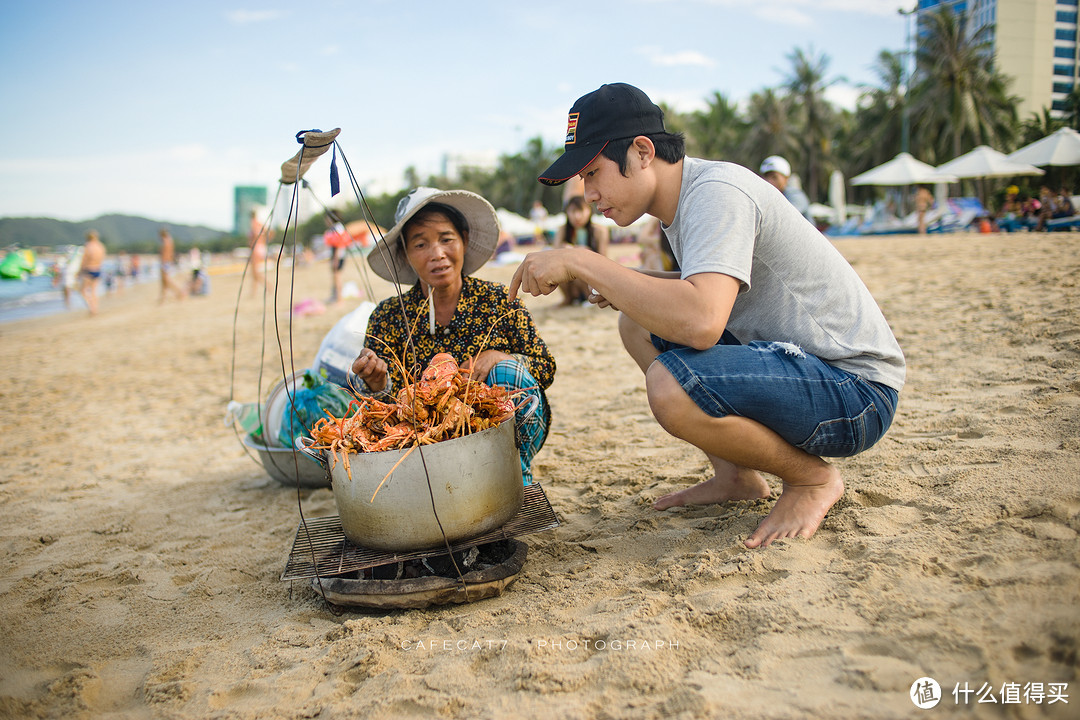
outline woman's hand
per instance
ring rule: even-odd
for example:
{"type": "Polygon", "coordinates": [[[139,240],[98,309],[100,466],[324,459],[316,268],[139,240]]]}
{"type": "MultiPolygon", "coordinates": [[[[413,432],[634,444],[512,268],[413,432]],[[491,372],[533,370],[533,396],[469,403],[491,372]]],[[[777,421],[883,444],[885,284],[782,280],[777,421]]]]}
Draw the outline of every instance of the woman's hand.
{"type": "Polygon", "coordinates": [[[351,367],[353,373],[363,381],[369,389],[375,392],[380,392],[386,388],[388,367],[386,362],[379,357],[371,348],[364,348],[354,361],[351,367]]]}
{"type": "Polygon", "coordinates": [[[504,360],[511,359],[511,355],[498,350],[484,350],[473,359],[467,359],[462,365],[462,367],[470,370],[470,376],[471,380],[485,381],[492,368],[499,362],[504,360]]]}

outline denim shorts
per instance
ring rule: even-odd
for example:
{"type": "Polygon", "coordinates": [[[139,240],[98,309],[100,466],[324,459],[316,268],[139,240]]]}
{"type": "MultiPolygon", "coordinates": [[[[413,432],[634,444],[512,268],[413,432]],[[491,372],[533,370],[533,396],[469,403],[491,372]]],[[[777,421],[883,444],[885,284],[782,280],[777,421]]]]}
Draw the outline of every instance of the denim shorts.
{"type": "Polygon", "coordinates": [[[735,415],[752,419],[773,430],[789,443],[813,455],[827,457],[848,457],[868,449],[884,435],[892,421],[898,401],[898,391],[886,385],[866,380],[829,364],[790,343],[759,341],[742,344],[726,331],[717,346],[702,351],[668,342],[654,335],[651,341],[661,352],[657,359],[675,378],[697,406],[713,417],[735,415]]]}

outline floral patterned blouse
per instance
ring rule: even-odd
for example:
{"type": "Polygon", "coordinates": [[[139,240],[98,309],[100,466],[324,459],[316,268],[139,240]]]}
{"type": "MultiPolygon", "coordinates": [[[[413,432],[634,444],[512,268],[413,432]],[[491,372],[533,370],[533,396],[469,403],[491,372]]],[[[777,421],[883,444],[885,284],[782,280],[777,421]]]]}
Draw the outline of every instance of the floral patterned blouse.
{"type": "Polygon", "coordinates": [[[430,335],[427,300],[418,283],[401,296],[405,309],[404,316],[397,295],[380,302],[370,316],[365,344],[387,362],[391,384],[386,391],[404,386],[401,370],[392,358],[399,357],[414,381],[433,356],[441,352],[448,352],[460,363],[486,349],[498,350],[515,356],[525,364],[542,389],[548,388],[553,381],[556,368],[555,360],[539,334],[530,314],[520,300],[510,300],[507,287],[502,284],[466,276],[454,315],[448,327],[436,324],[435,335],[430,335]],[[414,351],[407,346],[411,328],[414,351]]]}

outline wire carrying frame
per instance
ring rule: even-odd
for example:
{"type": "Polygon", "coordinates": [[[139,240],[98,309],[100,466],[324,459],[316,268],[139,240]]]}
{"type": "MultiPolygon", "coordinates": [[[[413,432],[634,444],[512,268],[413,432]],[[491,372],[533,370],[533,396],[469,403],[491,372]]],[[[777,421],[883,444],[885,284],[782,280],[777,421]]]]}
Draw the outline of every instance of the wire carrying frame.
{"type": "MultiPolygon", "coordinates": [[[[285,385],[289,405],[295,411],[295,392],[287,380],[295,375],[296,362],[293,342],[292,311],[294,298],[296,263],[291,263],[288,279],[288,324],[283,329],[278,304],[282,294],[281,273],[287,247],[293,260],[297,257],[300,189],[311,189],[304,177],[318,159],[332,151],[330,173],[331,195],[336,196],[341,188],[337,162],[339,155],[349,185],[355,196],[374,247],[384,242],[382,230],[376,222],[345,154],[338,145],[339,127],[326,132],[316,129],[297,132],[294,137],[302,147],[282,165],[278,192],[268,216],[260,229],[260,236],[267,236],[284,189],[291,188],[289,207],[275,267],[272,299],[269,290],[269,283],[264,283],[262,298],[263,329],[259,366],[258,391],[262,398],[263,372],[266,362],[266,313],[272,309],[276,344],[278,348],[280,376],[285,385]]],[[[289,564],[300,554],[309,558],[312,575],[323,599],[332,612],[338,612],[327,599],[321,576],[329,574],[324,563],[326,548],[318,546],[317,538],[325,536],[325,528],[310,528],[304,515],[298,463],[310,461],[299,457],[294,448],[293,462],[298,482],[296,488],[300,525],[289,564]]],[[[233,333],[233,348],[230,384],[230,401],[234,398],[236,372],[237,324],[244,281],[251,266],[253,253],[245,265],[238,291],[233,333]]],[[[468,587],[453,555],[453,549],[443,529],[443,550],[430,549],[419,554],[428,558],[444,553],[450,558],[467,599],[468,587]]],[[[428,485],[430,508],[436,522],[442,530],[435,504],[435,498],[422,446],[416,446],[428,485]]],[[[394,264],[393,253],[388,253],[397,301],[402,314],[406,314],[399,277],[402,270],[394,264]]],[[[554,523],[546,518],[542,529],[559,525],[542,490],[537,486],[536,490],[554,523]]],[[[360,262],[362,275],[367,283],[366,267],[360,262]]],[[[413,342],[411,331],[405,342],[411,346],[413,342]]],[[[265,237],[252,238],[253,245],[261,239],[265,241],[265,237]]],[[[266,277],[266,264],[261,277],[266,277]]],[[[252,454],[245,445],[245,453],[252,454]]],[[[476,544],[474,538],[467,544],[476,544]]]]}

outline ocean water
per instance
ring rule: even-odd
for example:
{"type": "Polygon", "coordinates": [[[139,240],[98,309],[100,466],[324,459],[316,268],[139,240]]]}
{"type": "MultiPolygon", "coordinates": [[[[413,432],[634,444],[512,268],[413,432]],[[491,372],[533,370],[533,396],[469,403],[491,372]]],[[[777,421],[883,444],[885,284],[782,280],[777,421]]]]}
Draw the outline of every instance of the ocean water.
{"type": "Polygon", "coordinates": [[[65,306],[61,288],[53,286],[51,277],[43,275],[30,277],[23,280],[14,280],[6,279],[0,280],[0,324],[15,321],[73,311],[86,311],[86,303],[76,290],[71,293],[70,307],[65,306]]]}

